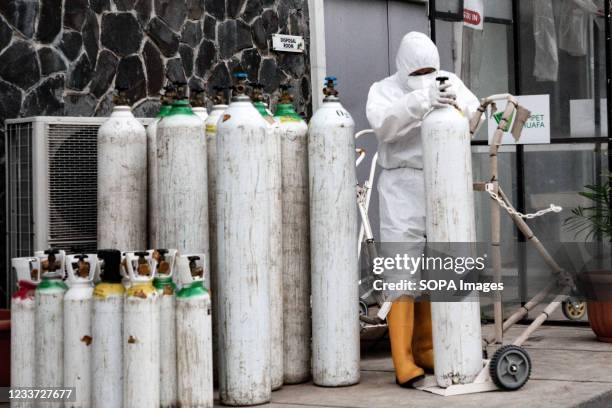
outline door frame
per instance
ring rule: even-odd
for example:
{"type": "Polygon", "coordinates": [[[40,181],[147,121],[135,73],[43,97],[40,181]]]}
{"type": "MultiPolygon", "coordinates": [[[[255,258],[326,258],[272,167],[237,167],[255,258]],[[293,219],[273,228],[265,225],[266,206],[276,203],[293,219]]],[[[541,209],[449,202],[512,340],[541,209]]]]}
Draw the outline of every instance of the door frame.
{"type": "MultiPolygon", "coordinates": [[[[309,44],[309,50],[311,74],[311,85],[312,110],[313,114],[320,106],[323,98],[323,94],[322,90],[327,71],[326,62],[325,22],[324,0],[308,0],[309,18],[309,29],[310,33],[309,44]]],[[[429,0],[403,0],[407,3],[426,4],[429,0]]],[[[432,35],[431,26],[430,22],[429,32],[430,36],[432,35]]],[[[427,16],[430,18],[431,13],[427,16]]]]}

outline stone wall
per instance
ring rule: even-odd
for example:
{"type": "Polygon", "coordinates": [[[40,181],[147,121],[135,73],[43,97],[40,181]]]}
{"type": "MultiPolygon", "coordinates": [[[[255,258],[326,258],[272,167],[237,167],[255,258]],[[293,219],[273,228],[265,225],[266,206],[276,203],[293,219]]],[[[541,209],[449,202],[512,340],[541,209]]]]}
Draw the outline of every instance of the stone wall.
{"type": "MultiPolygon", "coordinates": [[[[272,51],[270,45],[271,33],[281,33],[308,36],[307,0],[0,0],[0,129],[4,128],[4,119],[22,116],[45,115],[104,116],[110,113],[113,89],[117,86],[129,86],[137,116],[154,116],[159,106],[158,95],[166,81],[184,81],[211,89],[216,84],[229,85],[233,71],[246,71],[250,80],[262,82],[273,101],[278,97],[278,83],[291,82],[299,112],[311,114],[308,54],[279,54],[272,51]]],[[[4,210],[4,137],[0,133],[0,204],[4,210]]],[[[0,221],[0,272],[4,268],[5,250],[4,215],[0,221]]]]}

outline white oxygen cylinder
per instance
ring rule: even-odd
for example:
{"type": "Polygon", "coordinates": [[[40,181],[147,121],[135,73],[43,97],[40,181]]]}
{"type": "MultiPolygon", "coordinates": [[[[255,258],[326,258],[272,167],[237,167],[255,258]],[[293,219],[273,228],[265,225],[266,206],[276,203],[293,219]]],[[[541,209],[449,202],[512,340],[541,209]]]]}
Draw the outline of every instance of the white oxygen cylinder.
{"type": "Polygon", "coordinates": [[[224,87],[214,86],[215,94],[213,101],[214,104],[210,113],[205,122],[205,129],[207,149],[208,194],[209,228],[209,272],[210,280],[207,282],[211,290],[213,333],[213,356],[214,362],[213,366],[214,374],[214,378],[218,379],[218,330],[217,326],[218,318],[217,261],[216,202],[215,192],[216,188],[217,154],[217,126],[224,112],[229,107],[225,104],[224,87]]]}
{"type": "Polygon", "coordinates": [[[277,205],[275,185],[280,178],[280,145],[277,139],[269,137],[268,124],[254,107],[249,97],[245,95],[245,75],[239,75],[239,83],[235,87],[232,101],[218,125],[217,142],[218,166],[216,192],[217,209],[219,328],[220,357],[219,388],[221,403],[227,405],[254,405],[269,402],[271,397],[270,366],[270,286],[269,273],[273,248],[271,235],[276,231],[272,221],[281,210],[277,205]]]}
{"type": "Polygon", "coordinates": [[[283,306],[283,329],[284,383],[295,384],[309,381],[311,374],[311,332],[310,305],[310,268],[308,162],[308,125],[294,110],[288,86],[283,84],[281,97],[274,117],[278,123],[282,149],[282,282],[283,306]]]}
{"type": "Polygon", "coordinates": [[[127,289],[124,301],[124,324],[123,339],[124,361],[124,394],[123,405],[127,408],[135,407],[142,408],[160,408],[160,369],[159,354],[160,350],[159,299],[158,293],[152,283],[155,276],[155,264],[152,258],[152,251],[126,252],[126,268],[132,285],[127,289]]]}
{"type": "Polygon", "coordinates": [[[181,253],[189,252],[208,253],[208,225],[206,144],[204,130],[204,122],[193,112],[185,95],[185,87],[180,85],[177,97],[169,113],[159,122],[157,130],[158,185],[159,189],[159,247],[175,248],[181,253]]]}
{"type": "MultiPolygon", "coordinates": [[[[35,369],[35,388],[63,388],[63,338],[64,334],[63,300],[67,287],[63,281],[65,270],[65,250],[50,249],[43,252],[38,250],[35,254],[40,260],[42,278],[35,292],[36,305],[35,314],[35,331],[36,335],[35,346],[36,360],[35,369]]],[[[60,407],[62,402],[49,402],[39,401],[37,407],[60,407]]]]}
{"type": "MultiPolygon", "coordinates": [[[[468,119],[458,110],[451,106],[432,110],[424,119],[421,125],[426,199],[426,231],[428,243],[467,243],[476,241],[470,136],[468,119]]],[[[434,361],[436,381],[440,387],[447,387],[451,385],[471,383],[482,369],[480,307],[476,293],[471,294],[473,301],[451,302],[432,302],[431,306],[432,310],[434,361]]],[[[442,84],[447,78],[437,78],[442,84]]]]}
{"type": "Polygon", "coordinates": [[[145,247],[147,242],[147,140],[145,129],[133,115],[123,91],[121,91],[115,101],[115,106],[108,120],[102,124],[98,131],[97,157],[98,163],[97,174],[98,186],[97,247],[129,249],[145,247]]]}
{"type": "Polygon", "coordinates": [[[120,250],[110,249],[98,250],[97,256],[98,260],[97,267],[101,281],[95,285],[93,295],[92,336],[92,408],[98,408],[115,407],[119,408],[123,407],[123,346],[122,342],[123,330],[123,307],[125,290],[122,283],[121,264],[122,256],[120,250]]]}
{"type": "MultiPolygon", "coordinates": [[[[18,284],[18,290],[12,295],[11,306],[11,388],[35,388],[35,367],[36,363],[35,348],[36,333],[35,328],[35,290],[40,280],[40,260],[36,257],[26,257],[22,258],[14,258],[10,261],[15,272],[18,284]]],[[[11,408],[26,408],[33,407],[35,403],[12,400],[10,404],[11,408]]]]}
{"type": "Polygon", "coordinates": [[[205,254],[186,254],[179,257],[176,262],[176,268],[182,289],[177,293],[176,308],[177,328],[176,326],[178,375],[178,406],[183,407],[206,408],[212,408],[214,404],[213,383],[212,326],[211,303],[209,293],[203,283],[205,254]]]}
{"type": "Polygon", "coordinates": [[[323,103],[313,116],[309,126],[308,145],[309,153],[311,261],[312,307],[312,368],[313,380],[316,385],[333,387],[351,385],[359,382],[360,345],[358,300],[359,296],[358,282],[359,276],[357,254],[358,224],[356,194],[357,181],[355,161],[354,120],[341,104],[334,88],[335,77],[328,77],[323,103]]]}
{"type": "MultiPolygon", "coordinates": [[[[206,99],[205,92],[202,90],[191,89],[190,94],[191,99],[190,103],[193,113],[202,120],[203,132],[204,141],[206,139],[206,126],[205,124],[208,117],[208,112],[206,108],[206,99]]],[[[205,273],[207,282],[210,282],[210,263],[209,256],[207,256],[204,262],[206,263],[205,273]]],[[[205,253],[210,253],[210,231],[208,231],[207,249],[205,253]]],[[[208,166],[208,146],[206,146],[207,153],[206,154],[206,172],[207,178],[209,173],[208,166]]],[[[210,183],[206,182],[206,192],[207,198],[211,188],[210,183]]],[[[210,222],[210,209],[207,203],[207,222],[210,222]]],[[[207,229],[210,229],[209,225],[207,229]]]]}
{"type": "Polygon", "coordinates": [[[96,269],[97,259],[97,254],[82,254],[80,255],[67,255],[66,260],[66,271],[69,288],[64,297],[64,387],[75,387],[75,400],[71,402],[65,402],[65,408],[91,408],[91,384],[92,380],[91,347],[92,340],[93,280],[96,269]]]}
{"type": "MultiPolygon", "coordinates": [[[[269,235],[270,245],[270,263],[268,271],[270,286],[270,343],[271,349],[270,356],[270,379],[273,392],[283,386],[284,374],[283,317],[283,288],[282,225],[282,184],[281,177],[271,179],[273,183],[270,187],[270,199],[273,200],[272,207],[281,209],[280,211],[270,211],[271,230],[269,235]]],[[[263,84],[253,84],[252,100],[254,105],[268,125],[268,137],[278,144],[280,150],[280,130],[279,123],[275,121],[263,99],[263,84]]],[[[281,154],[279,150],[278,157],[275,161],[278,165],[278,169],[273,169],[274,174],[281,174],[281,154]]]]}
{"type": "Polygon", "coordinates": [[[159,112],[157,116],[146,128],[147,146],[147,178],[148,182],[147,186],[148,200],[147,212],[149,237],[148,242],[151,247],[157,247],[159,243],[158,226],[159,215],[157,169],[157,126],[160,120],[169,113],[174,95],[172,87],[166,87],[164,94],[161,98],[162,104],[159,112]]]}
{"type": "Polygon", "coordinates": [[[159,299],[160,317],[160,348],[159,353],[160,375],[160,408],[172,408],[177,406],[177,364],[176,331],[175,296],[176,286],[173,280],[175,265],[175,259],[177,251],[174,249],[155,249],[152,256],[156,264],[156,275],[153,283],[157,291],[159,299]]]}

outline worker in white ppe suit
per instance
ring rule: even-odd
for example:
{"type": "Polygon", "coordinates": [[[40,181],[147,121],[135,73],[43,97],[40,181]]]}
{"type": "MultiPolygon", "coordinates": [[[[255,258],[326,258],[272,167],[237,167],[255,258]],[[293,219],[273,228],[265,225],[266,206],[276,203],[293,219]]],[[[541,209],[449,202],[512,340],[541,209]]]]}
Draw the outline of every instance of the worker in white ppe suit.
{"type": "MultiPolygon", "coordinates": [[[[470,117],[475,113],[480,103],[456,75],[440,70],[440,59],[437,47],[424,33],[412,32],[403,37],[396,59],[397,73],[371,85],[367,103],[367,117],[378,139],[378,164],[383,168],[378,185],[380,208],[380,223],[381,243],[404,243],[404,248],[408,248],[409,256],[420,257],[424,250],[426,209],[423,168],[421,132],[421,120],[432,108],[447,104],[453,105],[470,117]],[[449,81],[439,86],[435,78],[440,76],[448,77],[449,81]]],[[[408,388],[424,376],[424,370],[433,371],[433,344],[431,336],[431,309],[429,301],[414,302],[415,292],[394,292],[391,296],[387,293],[387,299],[393,301],[387,320],[397,383],[408,388]]],[[[385,276],[385,280],[415,279],[411,276],[385,276]]]]}

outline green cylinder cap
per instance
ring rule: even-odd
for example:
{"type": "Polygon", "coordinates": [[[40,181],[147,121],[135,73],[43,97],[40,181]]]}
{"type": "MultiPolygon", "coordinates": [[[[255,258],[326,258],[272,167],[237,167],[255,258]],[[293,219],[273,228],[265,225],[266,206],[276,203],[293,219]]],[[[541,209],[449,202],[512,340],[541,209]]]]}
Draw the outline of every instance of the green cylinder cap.
{"type": "Polygon", "coordinates": [[[170,110],[166,116],[183,115],[195,115],[191,108],[188,99],[181,99],[173,102],[170,110]]]}
{"type": "Polygon", "coordinates": [[[290,118],[296,120],[303,120],[301,116],[295,111],[293,104],[280,104],[276,106],[278,107],[277,108],[274,116],[278,118],[283,117],[290,118]]]}
{"type": "Polygon", "coordinates": [[[187,298],[196,297],[208,294],[208,290],[204,287],[203,282],[199,280],[185,286],[178,292],[176,296],[180,298],[187,298]]]}
{"type": "Polygon", "coordinates": [[[168,276],[167,276],[162,277],[158,276],[153,279],[153,284],[155,288],[161,290],[165,288],[163,287],[169,286],[174,290],[176,289],[176,285],[173,281],[172,277],[168,276]]]}
{"type": "Polygon", "coordinates": [[[259,101],[258,101],[253,103],[254,106],[260,114],[264,117],[269,117],[270,115],[267,110],[267,108],[266,106],[263,102],[259,101]]]}

